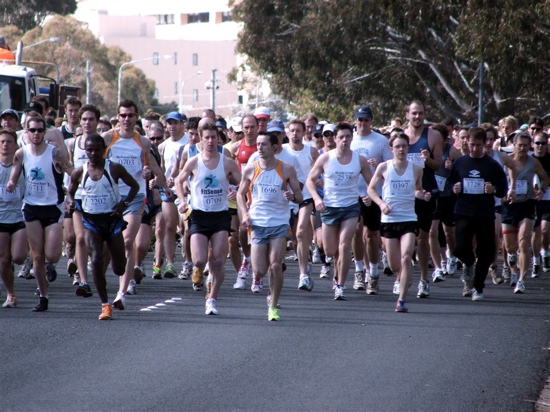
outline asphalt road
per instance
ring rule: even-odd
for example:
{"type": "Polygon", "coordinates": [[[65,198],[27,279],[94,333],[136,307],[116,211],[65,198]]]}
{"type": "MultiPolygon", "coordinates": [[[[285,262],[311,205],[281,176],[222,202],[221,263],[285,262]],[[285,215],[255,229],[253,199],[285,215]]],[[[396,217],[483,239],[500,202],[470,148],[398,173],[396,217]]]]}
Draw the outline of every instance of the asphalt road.
{"type": "MultiPolygon", "coordinates": [[[[391,292],[393,279],[381,275],[381,294],[373,297],[352,289],[348,278],[347,301],[334,301],[329,279],[317,279],[312,293],[297,290],[297,264],[290,261],[282,297],[281,322],[267,322],[266,290],[259,294],[232,289],[235,273],[230,269],[218,302],[219,316],[204,315],[204,295],[191,289],[191,281],[143,279],[136,296],[127,297],[127,310],[114,312],[113,321],[97,321],[101,308],[97,294],[87,299],[75,296],[61,260],[58,280],[50,286],[50,311],[43,313],[30,312],[38,300],[33,294],[35,282],[17,278],[16,287],[19,306],[14,309],[0,309],[1,338],[0,373],[0,411],[184,411],[207,410],[298,411],[336,410],[369,411],[531,411],[549,374],[550,315],[549,310],[550,274],[527,282],[527,294],[515,296],[509,286],[487,285],[485,302],[474,302],[461,296],[462,286],[457,276],[432,286],[429,299],[416,299],[417,268],[406,315],[394,313],[395,297],[391,292]],[[174,296],[182,299],[146,313],[140,309],[166,301],[174,296]]],[[[108,277],[110,296],[115,297],[116,280],[113,274],[108,277]]]]}

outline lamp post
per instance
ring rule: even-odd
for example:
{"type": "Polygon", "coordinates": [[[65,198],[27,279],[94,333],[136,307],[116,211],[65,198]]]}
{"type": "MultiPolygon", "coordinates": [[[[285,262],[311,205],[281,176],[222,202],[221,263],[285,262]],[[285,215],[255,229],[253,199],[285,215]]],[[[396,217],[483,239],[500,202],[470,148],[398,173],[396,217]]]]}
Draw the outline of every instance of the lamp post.
{"type": "MultiPolygon", "coordinates": [[[[119,68],[118,75],[118,83],[117,102],[121,102],[122,80],[122,71],[126,66],[134,64],[140,62],[149,61],[157,58],[159,58],[154,56],[149,58],[134,60],[127,62],[123,63],[119,68]]],[[[172,59],[175,57],[172,55],[164,55],[163,58],[166,59],[172,59]]]]}
{"type": "Polygon", "coordinates": [[[48,42],[52,43],[56,43],[60,41],[60,38],[58,37],[54,37],[46,39],[33,44],[27,46],[23,45],[23,49],[26,49],[37,46],[44,43],[48,42]]]}
{"type": "Polygon", "coordinates": [[[184,112],[184,88],[185,82],[202,75],[202,71],[197,71],[196,74],[183,80],[181,80],[181,70],[179,73],[180,82],[179,99],[179,112],[183,114],[184,112]]]}
{"type": "MultiPolygon", "coordinates": [[[[57,37],[53,37],[51,38],[45,39],[33,44],[26,46],[24,45],[22,41],[18,42],[15,54],[15,64],[17,65],[21,65],[22,63],[22,53],[24,49],[26,49],[40,45],[47,42],[54,43],[59,42],[61,38],[57,37]]],[[[59,72],[57,77],[59,78],[59,72]]]]}

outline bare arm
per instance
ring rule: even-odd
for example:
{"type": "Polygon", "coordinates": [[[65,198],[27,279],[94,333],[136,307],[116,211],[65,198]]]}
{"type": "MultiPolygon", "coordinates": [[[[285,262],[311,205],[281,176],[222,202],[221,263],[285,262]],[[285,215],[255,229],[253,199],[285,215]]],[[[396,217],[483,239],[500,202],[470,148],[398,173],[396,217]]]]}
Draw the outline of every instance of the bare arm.
{"type": "Polygon", "coordinates": [[[13,192],[15,189],[18,180],[22,171],[23,165],[23,160],[24,154],[23,149],[18,149],[14,156],[13,162],[13,166],[11,171],[10,178],[6,186],[6,190],[9,192],[13,192]]]}
{"type": "Polygon", "coordinates": [[[74,168],[70,162],[68,156],[63,154],[59,148],[55,147],[53,151],[53,159],[56,169],[66,173],[71,175],[74,168]]]}
{"type": "Polygon", "coordinates": [[[67,191],[66,200],[67,210],[71,211],[75,209],[74,197],[82,178],[83,170],[84,168],[80,167],[73,170],[67,191]]]}
{"type": "Polygon", "coordinates": [[[249,166],[244,169],[242,177],[237,194],[237,203],[239,211],[241,215],[242,225],[245,229],[250,226],[250,217],[248,213],[248,205],[246,197],[250,187],[252,175],[254,170],[252,166],[249,166]]]}
{"type": "Polygon", "coordinates": [[[431,169],[436,171],[440,169],[443,150],[443,140],[440,133],[433,129],[430,129],[428,133],[428,143],[431,150],[433,158],[426,156],[425,164],[431,169]]]}
{"type": "Polygon", "coordinates": [[[328,160],[328,153],[323,153],[325,154],[320,155],[310,171],[310,172],[306,180],[306,185],[315,203],[316,209],[322,212],[325,210],[325,207],[322,199],[317,192],[316,187],[316,183],[318,178],[323,172],[326,164],[328,160]]]}
{"type": "Polygon", "coordinates": [[[185,213],[187,209],[187,203],[185,194],[184,185],[190,176],[196,174],[196,170],[198,165],[198,158],[196,155],[195,157],[186,162],[185,166],[176,179],[175,183],[176,191],[181,203],[178,209],[181,214],[185,213]]]}
{"type": "Polygon", "coordinates": [[[389,214],[392,210],[390,206],[384,202],[382,198],[378,194],[376,190],[377,186],[382,183],[385,179],[386,172],[387,168],[387,163],[385,162],[379,164],[376,169],[374,174],[368,186],[367,191],[368,195],[372,200],[375,203],[380,207],[381,211],[385,214],[389,214]]]}
{"type": "Polygon", "coordinates": [[[297,178],[296,169],[291,165],[287,163],[283,163],[283,174],[287,180],[288,184],[292,190],[292,192],[289,191],[287,186],[287,190],[283,192],[285,198],[299,204],[303,202],[303,196],[300,184],[297,178]]]}

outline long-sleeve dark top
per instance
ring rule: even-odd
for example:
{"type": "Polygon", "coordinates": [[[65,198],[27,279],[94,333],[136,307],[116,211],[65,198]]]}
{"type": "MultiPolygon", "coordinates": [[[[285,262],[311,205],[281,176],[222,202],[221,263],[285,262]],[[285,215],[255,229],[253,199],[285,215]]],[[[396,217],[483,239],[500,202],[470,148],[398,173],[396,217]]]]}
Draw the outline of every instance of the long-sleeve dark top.
{"type": "Polygon", "coordinates": [[[494,197],[502,198],[507,194],[508,188],[508,183],[506,175],[502,167],[498,162],[486,155],[479,158],[473,158],[468,155],[459,158],[453,163],[451,173],[449,179],[451,186],[458,182],[462,183],[462,192],[457,195],[457,200],[455,206],[455,215],[469,217],[495,219],[495,202],[494,197]],[[485,182],[490,182],[495,188],[494,194],[468,194],[464,193],[465,186],[463,181],[468,178],[481,179],[485,182]]]}

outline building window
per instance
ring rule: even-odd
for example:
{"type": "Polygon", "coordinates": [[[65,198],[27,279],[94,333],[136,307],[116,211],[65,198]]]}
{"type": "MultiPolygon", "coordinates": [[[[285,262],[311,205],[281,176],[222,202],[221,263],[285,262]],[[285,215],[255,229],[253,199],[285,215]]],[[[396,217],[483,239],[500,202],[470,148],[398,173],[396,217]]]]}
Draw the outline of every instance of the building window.
{"type": "Polygon", "coordinates": [[[177,59],[178,55],[177,57],[177,52],[174,52],[173,56],[174,64],[177,65],[177,59]]]}
{"type": "Polygon", "coordinates": [[[173,14],[163,14],[159,15],[156,15],[157,20],[156,24],[159,25],[175,24],[174,23],[175,19],[175,15],[173,14]]]}
{"type": "Polygon", "coordinates": [[[209,12],[205,12],[201,13],[196,13],[188,14],[188,23],[205,23],[209,22],[210,19],[209,12]]]}
{"type": "Polygon", "coordinates": [[[244,100],[243,99],[243,95],[239,95],[238,98],[238,104],[242,105],[244,100]]]}
{"type": "Polygon", "coordinates": [[[193,100],[194,102],[198,102],[199,98],[199,90],[197,89],[193,89],[193,100]]]}
{"type": "Polygon", "coordinates": [[[198,66],[198,55],[197,53],[193,53],[192,58],[192,65],[194,66],[198,66]]]}
{"type": "Polygon", "coordinates": [[[175,82],[174,85],[174,94],[177,95],[178,93],[178,82],[175,82]]]}
{"type": "Polygon", "coordinates": [[[232,21],[231,11],[227,11],[225,12],[221,12],[221,22],[227,22],[232,21]]]}
{"type": "Polygon", "coordinates": [[[159,89],[157,88],[155,88],[154,92],[154,96],[152,96],[156,99],[160,98],[159,97],[159,89]]]}
{"type": "Polygon", "coordinates": [[[153,63],[154,65],[158,65],[159,63],[159,54],[158,52],[154,52],[153,55],[153,63]]]}

